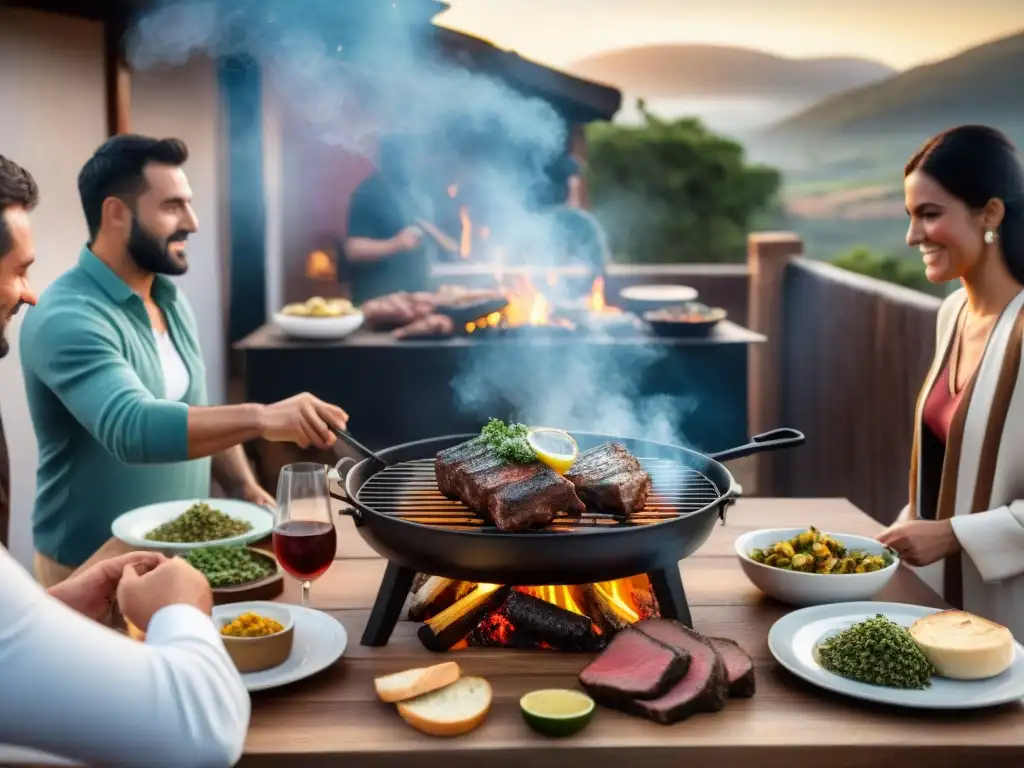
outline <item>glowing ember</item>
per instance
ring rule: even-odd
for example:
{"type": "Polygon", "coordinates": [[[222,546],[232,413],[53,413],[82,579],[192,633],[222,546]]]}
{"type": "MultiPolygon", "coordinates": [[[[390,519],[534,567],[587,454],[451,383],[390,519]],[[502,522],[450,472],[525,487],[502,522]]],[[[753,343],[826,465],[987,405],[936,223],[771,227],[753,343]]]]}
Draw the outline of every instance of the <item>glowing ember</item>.
{"type": "Polygon", "coordinates": [[[599,647],[618,631],[643,619],[660,616],[660,612],[648,576],[641,576],[584,585],[517,586],[496,595],[502,602],[485,603],[500,588],[494,584],[481,585],[431,577],[414,593],[409,605],[418,605],[416,619],[426,622],[429,640],[446,639],[445,649],[454,650],[473,646],[573,650],[599,647]]]}

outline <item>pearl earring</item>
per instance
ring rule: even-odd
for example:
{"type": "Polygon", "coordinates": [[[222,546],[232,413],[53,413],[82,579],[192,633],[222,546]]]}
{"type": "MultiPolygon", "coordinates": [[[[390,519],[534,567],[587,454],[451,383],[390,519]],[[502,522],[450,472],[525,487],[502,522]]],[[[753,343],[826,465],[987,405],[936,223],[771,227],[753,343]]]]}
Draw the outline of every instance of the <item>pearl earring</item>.
{"type": "Polygon", "coordinates": [[[984,242],[988,244],[992,244],[996,239],[995,232],[991,230],[986,230],[984,234],[984,242]]]}

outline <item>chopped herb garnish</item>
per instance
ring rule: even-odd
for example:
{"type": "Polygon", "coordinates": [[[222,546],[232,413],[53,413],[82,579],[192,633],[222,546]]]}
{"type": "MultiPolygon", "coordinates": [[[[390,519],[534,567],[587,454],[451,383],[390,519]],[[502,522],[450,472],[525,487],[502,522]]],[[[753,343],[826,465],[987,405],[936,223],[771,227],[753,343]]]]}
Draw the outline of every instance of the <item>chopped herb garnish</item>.
{"type": "Polygon", "coordinates": [[[818,656],[823,667],[838,675],[870,684],[908,689],[923,689],[930,686],[934,668],[907,629],[880,614],[855,624],[818,646],[818,656]]]}
{"type": "Polygon", "coordinates": [[[536,461],[536,453],[527,440],[528,427],[520,423],[506,424],[497,418],[491,418],[481,430],[481,435],[487,442],[500,458],[510,462],[524,464],[536,461]]]}

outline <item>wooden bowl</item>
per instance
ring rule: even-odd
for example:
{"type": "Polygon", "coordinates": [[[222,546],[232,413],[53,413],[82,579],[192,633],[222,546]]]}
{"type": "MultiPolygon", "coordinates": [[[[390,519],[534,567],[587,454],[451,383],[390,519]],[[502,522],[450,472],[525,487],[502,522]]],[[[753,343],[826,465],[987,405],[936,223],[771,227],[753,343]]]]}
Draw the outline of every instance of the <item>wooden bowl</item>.
{"type": "Polygon", "coordinates": [[[283,630],[275,634],[258,637],[247,637],[243,638],[220,635],[227,651],[240,673],[258,672],[277,666],[287,660],[291,653],[294,641],[294,619],[288,607],[282,604],[267,602],[246,602],[215,606],[213,613],[214,624],[219,630],[242,614],[250,612],[272,619],[282,624],[283,630]]]}
{"type": "Polygon", "coordinates": [[[239,602],[266,601],[274,599],[283,593],[284,585],[283,571],[272,553],[248,546],[250,553],[272,564],[274,569],[271,574],[259,580],[212,588],[214,605],[239,602]]]}

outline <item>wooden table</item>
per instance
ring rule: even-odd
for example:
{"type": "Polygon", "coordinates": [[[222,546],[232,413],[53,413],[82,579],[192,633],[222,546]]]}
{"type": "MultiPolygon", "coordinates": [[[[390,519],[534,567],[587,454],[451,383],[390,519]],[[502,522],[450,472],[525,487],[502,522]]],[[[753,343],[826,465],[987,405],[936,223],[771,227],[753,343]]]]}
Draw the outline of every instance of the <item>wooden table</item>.
{"type": "MultiPolygon", "coordinates": [[[[349,646],[336,667],[286,688],[254,694],[251,726],[242,766],[344,766],[348,768],[424,765],[538,766],[544,768],[615,766],[700,766],[758,768],[847,768],[889,765],[941,767],[967,765],[979,768],[1019,767],[1024,759],[1024,706],[1017,704],[977,712],[931,713],[889,708],[844,698],[803,683],[778,666],[765,644],[770,625],[790,609],[763,597],[743,576],[732,549],[736,535],[753,528],[815,525],[829,531],[871,535],[881,526],[843,499],[743,499],[729,511],[727,519],[700,551],[680,564],[696,629],[707,634],[727,636],[739,642],[755,659],[758,691],[752,700],[731,700],[720,713],[699,715],[670,727],[600,708],[588,729],[568,740],[548,740],[532,732],[521,719],[517,701],[524,692],[543,687],[577,687],[576,678],[590,656],[551,652],[469,649],[441,655],[427,652],[415,637],[416,623],[400,622],[387,648],[365,648],[358,643],[386,563],[353,530],[349,518],[341,517],[337,562],[312,588],[312,604],[339,619],[348,631],[349,646]],[[376,701],[371,681],[377,676],[448,659],[457,659],[465,673],[489,679],[495,696],[488,720],[474,733],[450,740],[427,737],[408,727],[391,708],[376,701]]],[[[941,599],[904,566],[876,599],[942,607],[941,599]]],[[[298,584],[288,578],[282,601],[299,602],[298,584]]]]}

